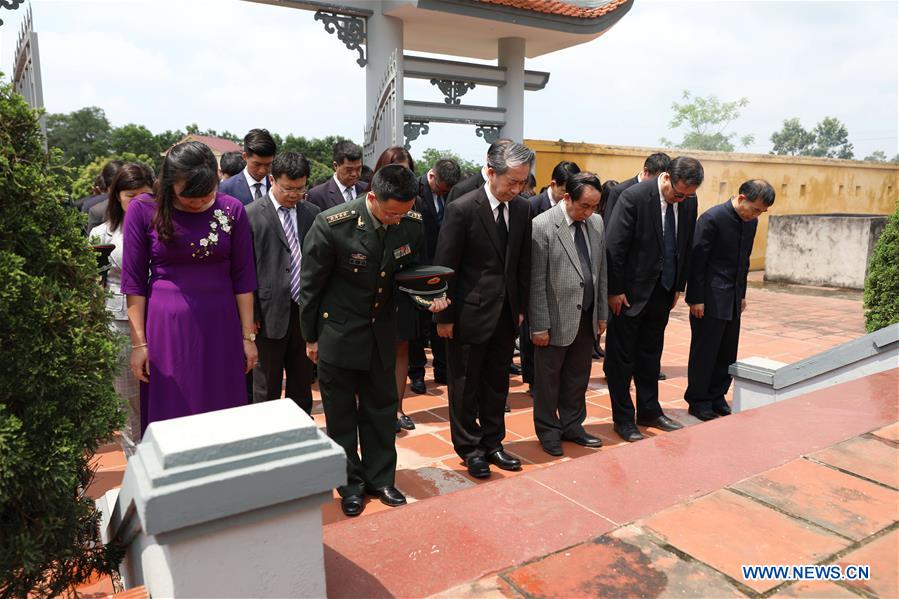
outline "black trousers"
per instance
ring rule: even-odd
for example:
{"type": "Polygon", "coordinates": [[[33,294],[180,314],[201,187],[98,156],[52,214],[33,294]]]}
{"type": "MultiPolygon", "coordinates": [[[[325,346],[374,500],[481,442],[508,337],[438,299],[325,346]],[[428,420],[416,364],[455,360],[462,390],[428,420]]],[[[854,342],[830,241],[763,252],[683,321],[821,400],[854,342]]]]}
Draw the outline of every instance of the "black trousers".
{"type": "Polygon", "coordinates": [[[410,380],[420,379],[424,378],[427,361],[424,349],[427,341],[430,343],[432,354],[432,362],[435,378],[441,379],[446,377],[446,344],[444,339],[439,337],[430,312],[425,312],[421,330],[421,334],[418,338],[409,341],[409,364],[408,373],[410,380]]]}
{"type": "Polygon", "coordinates": [[[732,381],[728,371],[729,366],[736,362],[740,329],[740,316],[738,312],[733,320],[724,320],[705,316],[700,319],[690,316],[691,336],[688,370],[688,384],[685,394],[685,400],[693,406],[711,408],[712,402],[723,401],[732,381]]]}
{"type": "Polygon", "coordinates": [[[636,420],[651,420],[663,414],[658,398],[658,378],[664,339],[664,332],[668,322],[674,291],[666,291],[657,281],[650,297],[640,314],[633,316],[616,316],[611,313],[607,332],[604,367],[611,399],[614,422],[618,424],[634,423],[635,411],[630,392],[630,384],[633,379],[636,389],[636,420]]]}
{"type": "Polygon", "coordinates": [[[509,366],[514,351],[515,325],[507,302],[488,341],[482,344],[466,344],[453,339],[447,340],[448,394],[451,435],[454,447],[458,455],[464,459],[485,455],[502,449],[502,442],[505,436],[504,410],[509,388],[509,366]]]}
{"type": "Polygon", "coordinates": [[[253,371],[253,402],[257,403],[281,398],[282,381],[286,373],[286,397],[290,398],[307,413],[311,414],[313,400],[311,391],[312,379],[312,363],[306,355],[305,341],[302,336],[299,320],[299,310],[296,303],[292,302],[287,333],[282,339],[273,339],[258,335],[256,341],[259,359],[253,371]]]}
{"type": "Polygon", "coordinates": [[[382,364],[375,353],[370,370],[347,369],[319,360],[318,365],[319,383],[326,420],[328,435],[345,450],[347,457],[347,485],[337,488],[341,497],[362,494],[366,488],[375,489],[394,485],[397,457],[395,445],[395,432],[396,412],[398,403],[394,363],[382,364]],[[357,449],[361,447],[361,459],[357,449]]]}
{"type": "Polygon", "coordinates": [[[519,339],[520,358],[523,382],[530,385],[534,385],[535,381],[535,347],[532,342],[530,336],[530,329],[527,315],[525,315],[521,328],[519,339]]]}
{"type": "Polygon", "coordinates": [[[576,437],[584,435],[583,423],[587,415],[585,397],[592,365],[592,349],[594,337],[594,328],[591,311],[582,313],[577,334],[569,346],[555,346],[535,347],[536,383],[534,389],[534,420],[536,433],[541,442],[557,442],[564,438],[576,437]]]}

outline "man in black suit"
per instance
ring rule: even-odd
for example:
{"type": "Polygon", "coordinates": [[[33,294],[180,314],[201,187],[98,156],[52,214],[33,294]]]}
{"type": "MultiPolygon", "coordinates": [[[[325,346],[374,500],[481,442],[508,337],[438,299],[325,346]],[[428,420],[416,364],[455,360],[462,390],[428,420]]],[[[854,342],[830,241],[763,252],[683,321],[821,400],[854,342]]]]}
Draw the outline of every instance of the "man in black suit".
{"type": "Polygon", "coordinates": [[[679,156],[671,162],[668,171],[657,178],[645,180],[624,190],[610,220],[607,242],[609,304],[612,315],[608,326],[604,367],[611,399],[615,431],[626,441],[633,442],[644,438],[635,425],[634,406],[630,394],[630,385],[632,378],[636,387],[636,423],[668,431],[679,429],[682,425],[664,415],[658,401],[658,379],[665,331],[670,313],[686,285],[689,257],[697,214],[697,200],[695,193],[704,178],[703,168],[697,159],[679,156]]]}
{"type": "MultiPolygon", "coordinates": [[[[487,167],[486,162],[479,172],[474,173],[458,182],[449,193],[445,202],[450,203],[462,196],[483,186],[487,179],[487,167]]],[[[491,145],[500,144],[511,144],[512,140],[505,138],[500,138],[491,145]]]]}
{"type": "Polygon", "coordinates": [[[362,160],[362,148],[350,141],[346,140],[335,144],[332,151],[332,167],[335,171],[333,176],[325,182],[312,188],[309,192],[307,201],[323,210],[351,201],[360,195],[368,191],[368,185],[359,179],[363,169],[362,160]]]}
{"type": "Polygon", "coordinates": [[[307,356],[299,318],[300,274],[303,241],[319,209],[304,201],[310,169],[307,159],[298,152],[288,152],[277,155],[272,164],[272,188],[268,195],[253,202],[246,208],[252,231],[258,287],[254,295],[254,319],[257,324],[256,346],[260,357],[253,371],[253,403],[281,398],[283,378],[286,372],[286,396],[292,399],[310,415],[312,408],[312,363],[307,356]]]}
{"type": "Polygon", "coordinates": [[[551,182],[542,192],[530,198],[531,206],[531,214],[533,218],[558,204],[566,192],[566,185],[570,177],[581,172],[580,168],[575,162],[569,161],[561,161],[554,168],[551,175],[551,182]]]}
{"type": "MultiPolygon", "coordinates": [[[[433,168],[419,178],[419,193],[416,202],[416,210],[422,214],[425,241],[426,259],[429,264],[433,262],[436,250],[438,236],[443,221],[446,196],[461,178],[461,171],[454,159],[442,158],[435,163],[433,168]]],[[[422,336],[409,342],[409,363],[408,374],[413,392],[421,394],[426,392],[424,377],[426,358],[424,350],[426,342],[430,341],[435,383],[446,384],[446,372],[445,341],[437,336],[436,325],[428,312],[422,312],[422,336]]]]}
{"type": "Polygon", "coordinates": [[[644,163],[643,170],[631,178],[625,180],[617,185],[609,192],[609,196],[605,204],[601,208],[607,233],[613,209],[621,193],[630,187],[642,181],[650,178],[655,179],[662,173],[667,171],[671,161],[670,157],[664,153],[655,153],[647,157],[644,163]]]}
{"type": "Polygon", "coordinates": [[[457,273],[450,283],[449,296],[452,302],[448,309],[437,314],[438,334],[447,339],[448,391],[452,440],[456,451],[465,461],[470,475],[481,478],[489,477],[491,463],[505,470],[521,469],[520,461],[503,450],[502,441],[505,436],[504,410],[509,388],[508,368],[513,355],[515,338],[527,307],[530,271],[531,220],[528,201],[518,196],[527,181],[535,159],[533,151],[518,143],[499,141],[491,145],[487,158],[487,184],[448,203],[433,263],[451,268],[457,273]]]}
{"type": "Polygon", "coordinates": [[[245,169],[238,174],[227,179],[219,184],[218,191],[232,196],[241,201],[245,206],[258,199],[267,197],[270,187],[269,176],[277,148],[274,139],[266,129],[251,129],[245,137],[242,157],[246,163],[245,169]]]}
{"type": "Polygon", "coordinates": [[[752,248],[757,227],[757,218],[775,202],[775,190],[765,180],[748,180],[741,185],[737,196],[709,209],[698,219],[690,261],[689,281],[685,298],[690,307],[691,341],[688,368],[688,385],[684,398],[690,404],[689,413],[701,420],[709,420],[732,413],[724,397],[732,381],[727,369],[737,358],[741,316],[746,307],[746,288],[752,248]]]}

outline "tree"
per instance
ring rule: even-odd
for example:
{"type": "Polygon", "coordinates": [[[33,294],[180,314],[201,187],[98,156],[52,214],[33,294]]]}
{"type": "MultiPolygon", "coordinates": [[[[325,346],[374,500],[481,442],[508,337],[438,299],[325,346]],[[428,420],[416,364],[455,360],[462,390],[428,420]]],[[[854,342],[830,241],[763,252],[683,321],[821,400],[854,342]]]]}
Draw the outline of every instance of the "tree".
{"type": "Polygon", "coordinates": [[[870,333],[892,324],[899,322],[899,205],[897,210],[890,216],[885,228],[877,242],[872,253],[865,282],[864,293],[864,305],[866,328],[870,333]]]}
{"type": "Polygon", "coordinates": [[[137,154],[130,152],[126,152],[119,154],[115,154],[99,157],[92,162],[76,170],[76,176],[70,185],[71,198],[81,198],[92,194],[94,182],[104,167],[109,161],[116,160],[121,160],[126,163],[133,162],[141,162],[153,168],[158,159],[144,154],[137,154]]]}
{"type": "Polygon", "coordinates": [[[881,150],[876,150],[869,155],[864,158],[864,161],[875,162],[887,162],[887,157],[885,152],[881,150]]]}
{"type": "MultiPolygon", "coordinates": [[[[0,230],[0,375],[0,597],[59,596],[97,573],[112,573],[121,559],[121,550],[102,544],[99,537],[99,515],[84,491],[93,476],[89,463],[94,452],[121,424],[120,406],[111,382],[118,363],[119,346],[109,326],[103,291],[97,282],[97,259],[83,237],[79,215],[62,205],[63,187],[46,154],[37,115],[0,75],[0,230]]],[[[53,160],[63,158],[56,150],[53,160]]]]}
{"type": "Polygon", "coordinates": [[[439,150],[432,148],[428,148],[422,152],[421,158],[416,161],[416,174],[420,175],[426,173],[440,158],[448,158],[457,162],[462,170],[463,174],[477,172],[481,170],[481,165],[477,163],[463,159],[457,154],[449,150],[439,150]]]}
{"type": "Polygon", "coordinates": [[[242,142],[243,138],[236,135],[228,131],[224,131],[220,133],[213,129],[200,130],[197,124],[193,123],[194,124],[187,125],[185,129],[187,134],[200,135],[223,138],[238,143],[242,142]]]}
{"type": "MultiPolygon", "coordinates": [[[[687,130],[681,142],[675,143],[665,138],[660,140],[663,145],[685,149],[692,149],[727,152],[733,152],[735,148],[733,141],[737,136],[735,132],[725,133],[727,127],[740,116],[740,110],[749,104],[748,98],[743,97],[738,100],[729,102],[721,102],[714,94],[705,98],[691,95],[686,89],[682,96],[684,103],[671,103],[674,114],[669,124],[670,129],[675,129],[687,124],[687,130]]],[[[754,138],[751,134],[740,137],[739,144],[745,147],[753,143],[754,138]]]]}
{"type": "Polygon", "coordinates": [[[772,134],[770,139],[774,145],[771,153],[779,155],[807,155],[815,141],[815,135],[803,128],[798,118],[794,118],[784,120],[782,129],[772,134]]]}
{"type": "Polygon", "coordinates": [[[48,146],[62,149],[65,158],[71,166],[77,167],[84,166],[98,157],[109,153],[110,147],[111,126],[103,110],[97,107],[86,107],[68,114],[51,114],[46,117],[48,146]]]}
{"type": "Polygon", "coordinates": [[[848,142],[848,128],[837,119],[833,117],[826,117],[817,124],[814,130],[815,142],[811,155],[831,158],[848,159],[853,159],[853,144],[848,142]]]}
{"type": "Polygon", "coordinates": [[[110,151],[115,154],[131,153],[136,154],[146,154],[151,155],[159,153],[158,142],[155,135],[148,129],[141,125],[129,123],[120,127],[113,129],[110,136],[110,151]]]}

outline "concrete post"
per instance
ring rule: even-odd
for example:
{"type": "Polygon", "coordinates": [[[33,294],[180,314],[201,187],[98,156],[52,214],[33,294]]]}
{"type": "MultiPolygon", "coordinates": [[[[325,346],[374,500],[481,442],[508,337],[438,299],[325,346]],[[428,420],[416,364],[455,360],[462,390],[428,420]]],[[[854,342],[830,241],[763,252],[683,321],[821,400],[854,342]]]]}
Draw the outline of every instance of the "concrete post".
{"type": "Polygon", "coordinates": [[[392,60],[396,59],[395,101],[388,106],[388,113],[385,117],[387,125],[382,136],[378,139],[374,149],[374,158],[369,166],[374,166],[374,162],[383,150],[392,145],[404,145],[404,125],[403,102],[404,97],[403,80],[403,22],[399,19],[382,15],[379,2],[376,7],[373,3],[367,6],[376,10],[367,20],[367,56],[368,62],[366,68],[366,114],[365,127],[371,126],[379,105],[381,89],[388,66],[392,60]]]}
{"type": "Polygon", "coordinates": [[[108,492],[97,504],[104,517],[101,527],[104,542],[116,539],[128,548],[121,570],[126,588],[144,584],[152,597],[326,597],[320,504],[332,500],[332,488],[345,483],[345,452],[318,429],[313,420],[290,400],[280,400],[152,423],[128,465],[121,489],[108,492]]]}
{"type": "Polygon", "coordinates": [[[498,42],[498,66],[506,68],[506,85],[497,88],[497,106],[506,109],[505,117],[506,123],[500,133],[501,137],[508,138],[520,143],[524,137],[523,125],[524,119],[524,92],[525,40],[521,38],[500,38],[498,42]]]}

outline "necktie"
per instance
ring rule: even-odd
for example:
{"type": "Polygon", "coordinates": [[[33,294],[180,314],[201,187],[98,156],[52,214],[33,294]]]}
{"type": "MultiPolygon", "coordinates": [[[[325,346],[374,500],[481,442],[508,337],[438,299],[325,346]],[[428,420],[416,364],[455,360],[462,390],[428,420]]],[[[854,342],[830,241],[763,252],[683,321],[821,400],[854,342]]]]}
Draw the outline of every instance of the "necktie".
{"type": "Polygon", "coordinates": [[[592,310],[594,301],[594,285],[590,258],[584,228],[585,224],[582,222],[575,222],[575,244],[577,248],[584,281],[584,289],[582,301],[582,310],[585,312],[592,310]]]}
{"type": "Polygon", "coordinates": [[[349,202],[355,199],[354,192],[354,187],[347,187],[345,190],[346,201],[349,202]]]}
{"type": "Polygon", "coordinates": [[[443,196],[437,195],[436,197],[435,195],[436,207],[437,210],[436,215],[438,226],[442,224],[444,213],[444,207],[445,205],[443,196]]]}
{"type": "Polygon", "coordinates": [[[663,243],[663,266],[661,276],[661,283],[664,288],[669,291],[673,288],[676,280],[677,260],[676,225],[675,227],[674,205],[667,202],[663,243]]]}
{"type": "Polygon", "coordinates": [[[290,261],[290,290],[291,296],[294,302],[299,303],[300,281],[300,273],[301,253],[296,230],[290,210],[284,207],[280,207],[279,211],[283,228],[288,241],[291,256],[290,261]]]}
{"type": "Polygon", "coordinates": [[[254,193],[254,199],[259,199],[262,197],[261,188],[262,184],[260,183],[255,183],[253,186],[255,190],[254,193]]]}
{"type": "Polygon", "coordinates": [[[508,230],[504,216],[505,204],[500,202],[497,209],[498,213],[496,221],[496,225],[501,247],[503,251],[503,259],[505,256],[505,250],[508,244],[508,230]]]}

